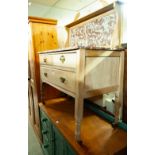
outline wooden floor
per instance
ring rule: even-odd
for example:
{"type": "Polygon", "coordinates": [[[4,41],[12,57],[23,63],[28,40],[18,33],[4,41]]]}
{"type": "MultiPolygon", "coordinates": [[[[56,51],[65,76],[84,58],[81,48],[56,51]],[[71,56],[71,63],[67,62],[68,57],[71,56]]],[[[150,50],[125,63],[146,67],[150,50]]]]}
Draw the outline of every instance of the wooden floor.
{"type": "Polygon", "coordinates": [[[122,151],[124,155],[127,145],[127,134],[124,130],[117,128],[114,129],[109,122],[106,121],[102,118],[98,116],[93,112],[90,110],[85,108],[84,111],[84,117],[82,123],[82,128],[81,132],[82,142],[84,142],[80,145],[75,141],[74,132],[75,128],[74,111],[74,100],[71,99],[69,100],[65,98],[61,98],[46,102],[45,105],[40,105],[42,109],[49,117],[53,123],[59,130],[64,136],[67,140],[69,144],[73,147],[77,154],[84,155],[122,155],[122,151]],[[55,123],[58,122],[60,123],[55,123]]]}

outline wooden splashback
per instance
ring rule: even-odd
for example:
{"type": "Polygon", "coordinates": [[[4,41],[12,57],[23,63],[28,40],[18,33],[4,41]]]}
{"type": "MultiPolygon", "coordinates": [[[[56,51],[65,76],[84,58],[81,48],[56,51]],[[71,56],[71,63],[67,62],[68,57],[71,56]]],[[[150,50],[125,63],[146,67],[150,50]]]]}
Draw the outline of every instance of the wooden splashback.
{"type": "Polygon", "coordinates": [[[93,47],[91,48],[97,47],[112,48],[121,47],[122,33],[122,18],[121,7],[121,3],[115,2],[101,9],[82,18],[78,20],[67,25],[66,24],[66,28],[68,28],[69,36],[68,40],[70,48],[71,47],[77,46],[88,47],[93,47]]]}

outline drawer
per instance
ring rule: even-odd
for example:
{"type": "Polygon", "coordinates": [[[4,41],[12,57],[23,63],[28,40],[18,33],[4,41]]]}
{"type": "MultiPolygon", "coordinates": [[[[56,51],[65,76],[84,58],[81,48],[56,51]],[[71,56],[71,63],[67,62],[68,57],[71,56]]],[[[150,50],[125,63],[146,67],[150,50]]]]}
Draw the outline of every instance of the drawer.
{"type": "Polygon", "coordinates": [[[66,71],[57,69],[53,69],[49,67],[41,67],[41,80],[44,82],[50,83],[65,89],[72,92],[75,92],[75,78],[76,80],[75,74],[74,72],[66,71]]]}
{"type": "Polygon", "coordinates": [[[70,68],[76,68],[76,53],[63,53],[61,54],[53,54],[52,57],[52,64],[56,66],[58,66],[70,68]]]}
{"type": "Polygon", "coordinates": [[[71,68],[76,68],[76,52],[74,53],[61,53],[45,54],[40,54],[39,56],[40,64],[44,65],[48,65],[46,64],[50,65],[62,67],[71,68]]]}
{"type": "Polygon", "coordinates": [[[40,67],[40,74],[42,82],[47,82],[48,84],[51,80],[50,68],[48,67],[40,67]]]}

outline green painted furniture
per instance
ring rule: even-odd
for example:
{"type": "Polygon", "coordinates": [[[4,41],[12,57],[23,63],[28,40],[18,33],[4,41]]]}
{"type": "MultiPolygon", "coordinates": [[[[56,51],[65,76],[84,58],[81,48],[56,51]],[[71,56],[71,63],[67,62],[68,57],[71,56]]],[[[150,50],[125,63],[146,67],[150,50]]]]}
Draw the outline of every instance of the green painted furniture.
{"type": "Polygon", "coordinates": [[[55,146],[54,144],[55,152],[54,151],[55,155],[75,155],[75,153],[71,147],[67,142],[62,135],[55,126],[54,128],[53,126],[54,131],[55,143],[54,142],[55,146]]]}
{"type": "Polygon", "coordinates": [[[40,110],[41,121],[41,125],[42,141],[43,141],[42,146],[43,151],[45,155],[54,155],[54,143],[53,145],[54,139],[53,128],[51,123],[50,121],[44,112],[40,110]]]}
{"type": "Polygon", "coordinates": [[[40,111],[41,124],[42,138],[43,140],[42,147],[44,154],[45,155],[76,155],[76,154],[69,144],[68,143],[63,136],[59,131],[53,124],[49,119],[47,115],[41,110],[40,111]]]}

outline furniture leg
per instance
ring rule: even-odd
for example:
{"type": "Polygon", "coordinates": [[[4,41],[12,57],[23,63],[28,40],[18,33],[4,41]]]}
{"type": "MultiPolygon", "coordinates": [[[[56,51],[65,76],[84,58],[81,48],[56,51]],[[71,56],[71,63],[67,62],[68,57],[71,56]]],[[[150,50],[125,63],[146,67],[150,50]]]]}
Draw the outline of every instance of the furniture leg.
{"type": "Polygon", "coordinates": [[[81,143],[82,142],[81,137],[81,126],[83,115],[83,98],[79,98],[77,99],[76,97],[75,102],[75,137],[77,142],[81,143]]]}
{"type": "Polygon", "coordinates": [[[114,127],[118,125],[118,123],[121,119],[122,115],[122,107],[121,96],[119,92],[116,92],[115,97],[115,119],[112,125],[114,126],[114,127]]]}

